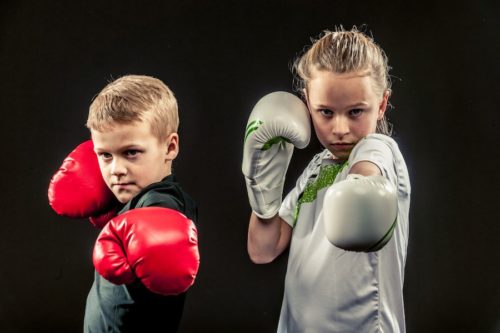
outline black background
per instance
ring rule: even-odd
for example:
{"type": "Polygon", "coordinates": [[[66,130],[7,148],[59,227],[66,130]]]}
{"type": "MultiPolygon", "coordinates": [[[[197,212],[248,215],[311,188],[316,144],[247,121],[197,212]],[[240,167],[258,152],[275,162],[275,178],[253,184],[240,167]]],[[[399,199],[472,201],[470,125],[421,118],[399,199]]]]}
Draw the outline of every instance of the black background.
{"type": "MultiPolygon", "coordinates": [[[[70,220],[56,215],[49,207],[46,194],[48,182],[68,152],[90,135],[84,125],[91,99],[111,79],[126,74],[154,75],[169,85],[179,99],[181,152],[173,167],[184,189],[199,202],[200,214],[199,228],[202,262],[197,283],[190,291],[180,332],[272,332],[277,326],[286,268],[286,253],[270,265],[252,265],[245,250],[249,208],[241,172],[242,140],[248,114],[259,97],[274,90],[292,91],[291,60],[323,30],[364,24],[387,53],[393,68],[393,109],[387,114],[395,126],[395,136],[407,161],[412,181],[411,231],[404,292],[408,332],[500,332],[499,205],[498,94],[499,17],[498,2],[485,0],[464,2],[428,1],[405,2],[387,1],[93,1],[3,2],[0,6],[0,95],[2,158],[1,166],[0,283],[0,332],[81,332],[85,299],[92,282],[91,250],[98,231],[83,220],[70,220]]],[[[307,149],[295,152],[285,188],[289,190],[312,155],[321,149],[314,140],[307,149]]]]}

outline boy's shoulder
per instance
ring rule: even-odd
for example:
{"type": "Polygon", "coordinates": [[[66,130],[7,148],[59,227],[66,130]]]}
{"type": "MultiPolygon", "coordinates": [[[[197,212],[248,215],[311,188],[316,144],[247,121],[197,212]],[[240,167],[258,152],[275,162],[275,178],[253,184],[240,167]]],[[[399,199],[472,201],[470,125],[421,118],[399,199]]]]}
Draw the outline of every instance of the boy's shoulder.
{"type": "Polygon", "coordinates": [[[176,181],[174,176],[170,175],[159,182],[151,184],[145,188],[137,196],[137,201],[135,207],[137,208],[142,207],[157,206],[179,210],[183,207],[181,201],[184,196],[180,187],[176,181]]]}
{"type": "Polygon", "coordinates": [[[149,207],[162,207],[176,210],[182,213],[195,222],[197,222],[198,210],[196,202],[183,190],[177,182],[174,175],[169,175],[161,181],[150,185],[145,188],[135,197],[131,201],[131,205],[130,209],[134,208],[149,207]]]}
{"type": "Polygon", "coordinates": [[[131,209],[154,206],[159,207],[169,208],[181,211],[183,207],[182,200],[184,196],[181,189],[175,181],[174,176],[168,176],[159,182],[153,183],[145,187],[124,206],[120,213],[123,213],[131,209]]]}

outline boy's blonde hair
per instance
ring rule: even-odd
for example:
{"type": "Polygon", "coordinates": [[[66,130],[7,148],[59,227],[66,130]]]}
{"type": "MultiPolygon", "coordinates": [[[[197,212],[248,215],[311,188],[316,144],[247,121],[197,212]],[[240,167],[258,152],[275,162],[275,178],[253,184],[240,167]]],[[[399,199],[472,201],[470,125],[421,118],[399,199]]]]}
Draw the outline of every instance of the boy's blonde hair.
{"type": "Polygon", "coordinates": [[[152,134],[162,143],[172,133],[177,133],[179,122],[177,101],[172,91],[160,80],[150,76],[132,75],[126,75],[110,83],[95,97],[91,103],[87,122],[86,126],[90,129],[100,131],[105,130],[115,123],[123,124],[127,124],[139,121],[148,121],[151,127],[152,134]]]}
{"type": "MultiPolygon", "coordinates": [[[[389,73],[388,59],[384,51],[369,37],[354,27],[350,31],[346,31],[341,27],[333,31],[324,31],[318,40],[313,41],[313,45],[308,49],[299,57],[295,61],[293,65],[293,70],[296,75],[296,88],[299,93],[303,95],[312,77],[313,70],[324,71],[329,71],[340,74],[358,71],[365,71],[367,75],[373,78],[375,93],[382,96],[386,92],[391,93],[391,83],[389,73]]],[[[392,131],[392,127],[384,116],[377,124],[377,132],[390,135],[392,131]]]]}

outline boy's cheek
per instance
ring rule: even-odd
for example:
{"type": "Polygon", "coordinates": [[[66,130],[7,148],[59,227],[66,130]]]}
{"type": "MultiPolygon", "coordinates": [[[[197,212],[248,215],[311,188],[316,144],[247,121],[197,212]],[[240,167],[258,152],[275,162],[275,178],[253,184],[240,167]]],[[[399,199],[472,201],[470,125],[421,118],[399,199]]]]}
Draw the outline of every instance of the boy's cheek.
{"type": "Polygon", "coordinates": [[[104,181],[109,189],[115,194],[116,197],[117,194],[113,189],[111,181],[111,177],[110,177],[103,173],[104,174],[102,174],[104,181]]]}
{"type": "Polygon", "coordinates": [[[105,166],[103,166],[103,164],[100,159],[98,159],[99,163],[99,168],[102,176],[104,180],[108,186],[109,187],[107,174],[105,166]]]}

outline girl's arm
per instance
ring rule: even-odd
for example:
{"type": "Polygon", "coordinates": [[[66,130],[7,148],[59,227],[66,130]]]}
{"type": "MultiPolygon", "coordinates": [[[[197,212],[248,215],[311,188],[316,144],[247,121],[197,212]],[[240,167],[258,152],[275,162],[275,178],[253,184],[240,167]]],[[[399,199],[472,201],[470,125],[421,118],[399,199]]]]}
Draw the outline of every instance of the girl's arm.
{"type": "Polygon", "coordinates": [[[364,176],[381,176],[382,174],[380,170],[377,165],[371,162],[367,161],[360,161],[353,165],[351,169],[350,170],[349,174],[358,174],[364,176]]]}
{"type": "Polygon", "coordinates": [[[250,219],[248,234],[247,248],[251,260],[255,263],[262,264],[271,262],[283,252],[289,245],[292,233],[292,227],[287,223],[277,214],[273,217],[269,219],[261,219],[252,212],[250,219]]]}

